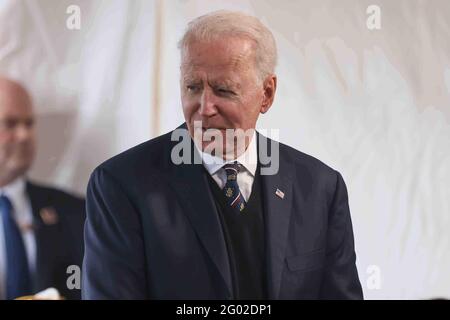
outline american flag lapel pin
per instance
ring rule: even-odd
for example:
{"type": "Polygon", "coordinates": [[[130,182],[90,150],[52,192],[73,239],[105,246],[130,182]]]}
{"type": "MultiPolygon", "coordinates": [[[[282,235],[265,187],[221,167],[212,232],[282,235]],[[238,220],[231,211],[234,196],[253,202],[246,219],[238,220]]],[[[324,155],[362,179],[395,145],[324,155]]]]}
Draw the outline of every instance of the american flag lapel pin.
{"type": "Polygon", "coordinates": [[[284,192],[283,192],[279,189],[277,188],[275,193],[279,198],[284,199],[284,194],[285,196],[284,192]]]}

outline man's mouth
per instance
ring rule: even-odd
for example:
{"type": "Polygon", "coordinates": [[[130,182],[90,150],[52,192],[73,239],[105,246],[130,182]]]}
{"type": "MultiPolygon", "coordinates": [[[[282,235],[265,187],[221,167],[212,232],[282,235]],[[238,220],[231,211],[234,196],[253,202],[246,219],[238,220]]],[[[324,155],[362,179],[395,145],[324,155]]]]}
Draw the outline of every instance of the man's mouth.
{"type": "Polygon", "coordinates": [[[226,130],[226,128],[208,127],[210,128],[202,127],[202,131],[211,130],[226,130]]]}

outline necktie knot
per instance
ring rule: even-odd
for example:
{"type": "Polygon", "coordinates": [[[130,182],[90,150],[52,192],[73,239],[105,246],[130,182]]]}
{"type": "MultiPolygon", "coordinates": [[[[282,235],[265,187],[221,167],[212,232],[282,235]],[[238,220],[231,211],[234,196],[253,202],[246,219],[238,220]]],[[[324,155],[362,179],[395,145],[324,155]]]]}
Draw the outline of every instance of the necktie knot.
{"type": "Polygon", "coordinates": [[[240,171],[241,167],[241,166],[239,163],[235,162],[234,163],[230,163],[223,166],[224,169],[227,177],[227,181],[233,181],[237,180],[237,176],[240,171]]]}
{"type": "Polygon", "coordinates": [[[224,187],[224,191],[227,201],[228,205],[235,210],[239,212],[243,210],[246,204],[245,200],[242,195],[240,191],[239,186],[237,182],[237,177],[241,167],[240,163],[234,162],[234,163],[230,163],[223,166],[226,174],[226,182],[224,187]]]}

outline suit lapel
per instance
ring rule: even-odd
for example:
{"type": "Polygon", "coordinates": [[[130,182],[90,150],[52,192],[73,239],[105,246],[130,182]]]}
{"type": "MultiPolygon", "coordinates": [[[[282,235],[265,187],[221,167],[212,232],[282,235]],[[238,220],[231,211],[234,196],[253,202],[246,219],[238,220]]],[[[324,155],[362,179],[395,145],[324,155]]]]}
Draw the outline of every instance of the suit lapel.
{"type": "MultiPolygon", "coordinates": [[[[208,253],[217,269],[220,273],[230,296],[233,294],[231,274],[226,245],[214,199],[209,188],[207,178],[202,164],[195,164],[182,164],[174,166],[173,174],[171,180],[171,184],[176,193],[183,200],[182,203],[186,204],[185,211],[198,237],[208,253]]],[[[192,156],[196,151],[193,147],[191,151],[192,156]]]]}
{"type": "Polygon", "coordinates": [[[42,194],[39,188],[28,182],[27,183],[27,191],[30,201],[33,213],[33,223],[36,241],[36,269],[35,284],[36,290],[42,290],[54,284],[53,277],[53,268],[56,258],[59,254],[58,248],[57,221],[54,222],[48,219],[49,211],[53,209],[49,206],[50,199],[47,199],[45,194],[42,194]]]}
{"type": "MultiPolygon", "coordinates": [[[[269,299],[277,299],[279,295],[282,274],[284,263],[291,211],[293,197],[292,178],[294,171],[293,165],[289,162],[280,154],[279,159],[279,172],[273,175],[261,175],[263,194],[265,219],[267,267],[268,267],[267,277],[268,291],[269,299]]],[[[265,137],[258,133],[258,152],[261,145],[266,144],[268,152],[273,156],[280,153],[274,153],[269,150],[278,143],[265,137]]],[[[260,163],[261,167],[266,167],[269,165],[260,163]]],[[[278,159],[272,159],[273,162],[278,159]]]]}

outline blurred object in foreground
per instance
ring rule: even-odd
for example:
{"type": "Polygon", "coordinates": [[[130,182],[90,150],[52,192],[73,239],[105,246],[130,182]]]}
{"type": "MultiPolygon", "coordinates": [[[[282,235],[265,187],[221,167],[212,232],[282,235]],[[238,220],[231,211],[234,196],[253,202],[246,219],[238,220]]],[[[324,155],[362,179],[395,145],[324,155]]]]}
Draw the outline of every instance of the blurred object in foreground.
{"type": "Polygon", "coordinates": [[[38,294],[32,295],[24,296],[16,298],[15,300],[64,300],[66,299],[62,296],[61,296],[57,289],[53,288],[49,288],[47,289],[42,291],[37,293],[38,294]]]}

